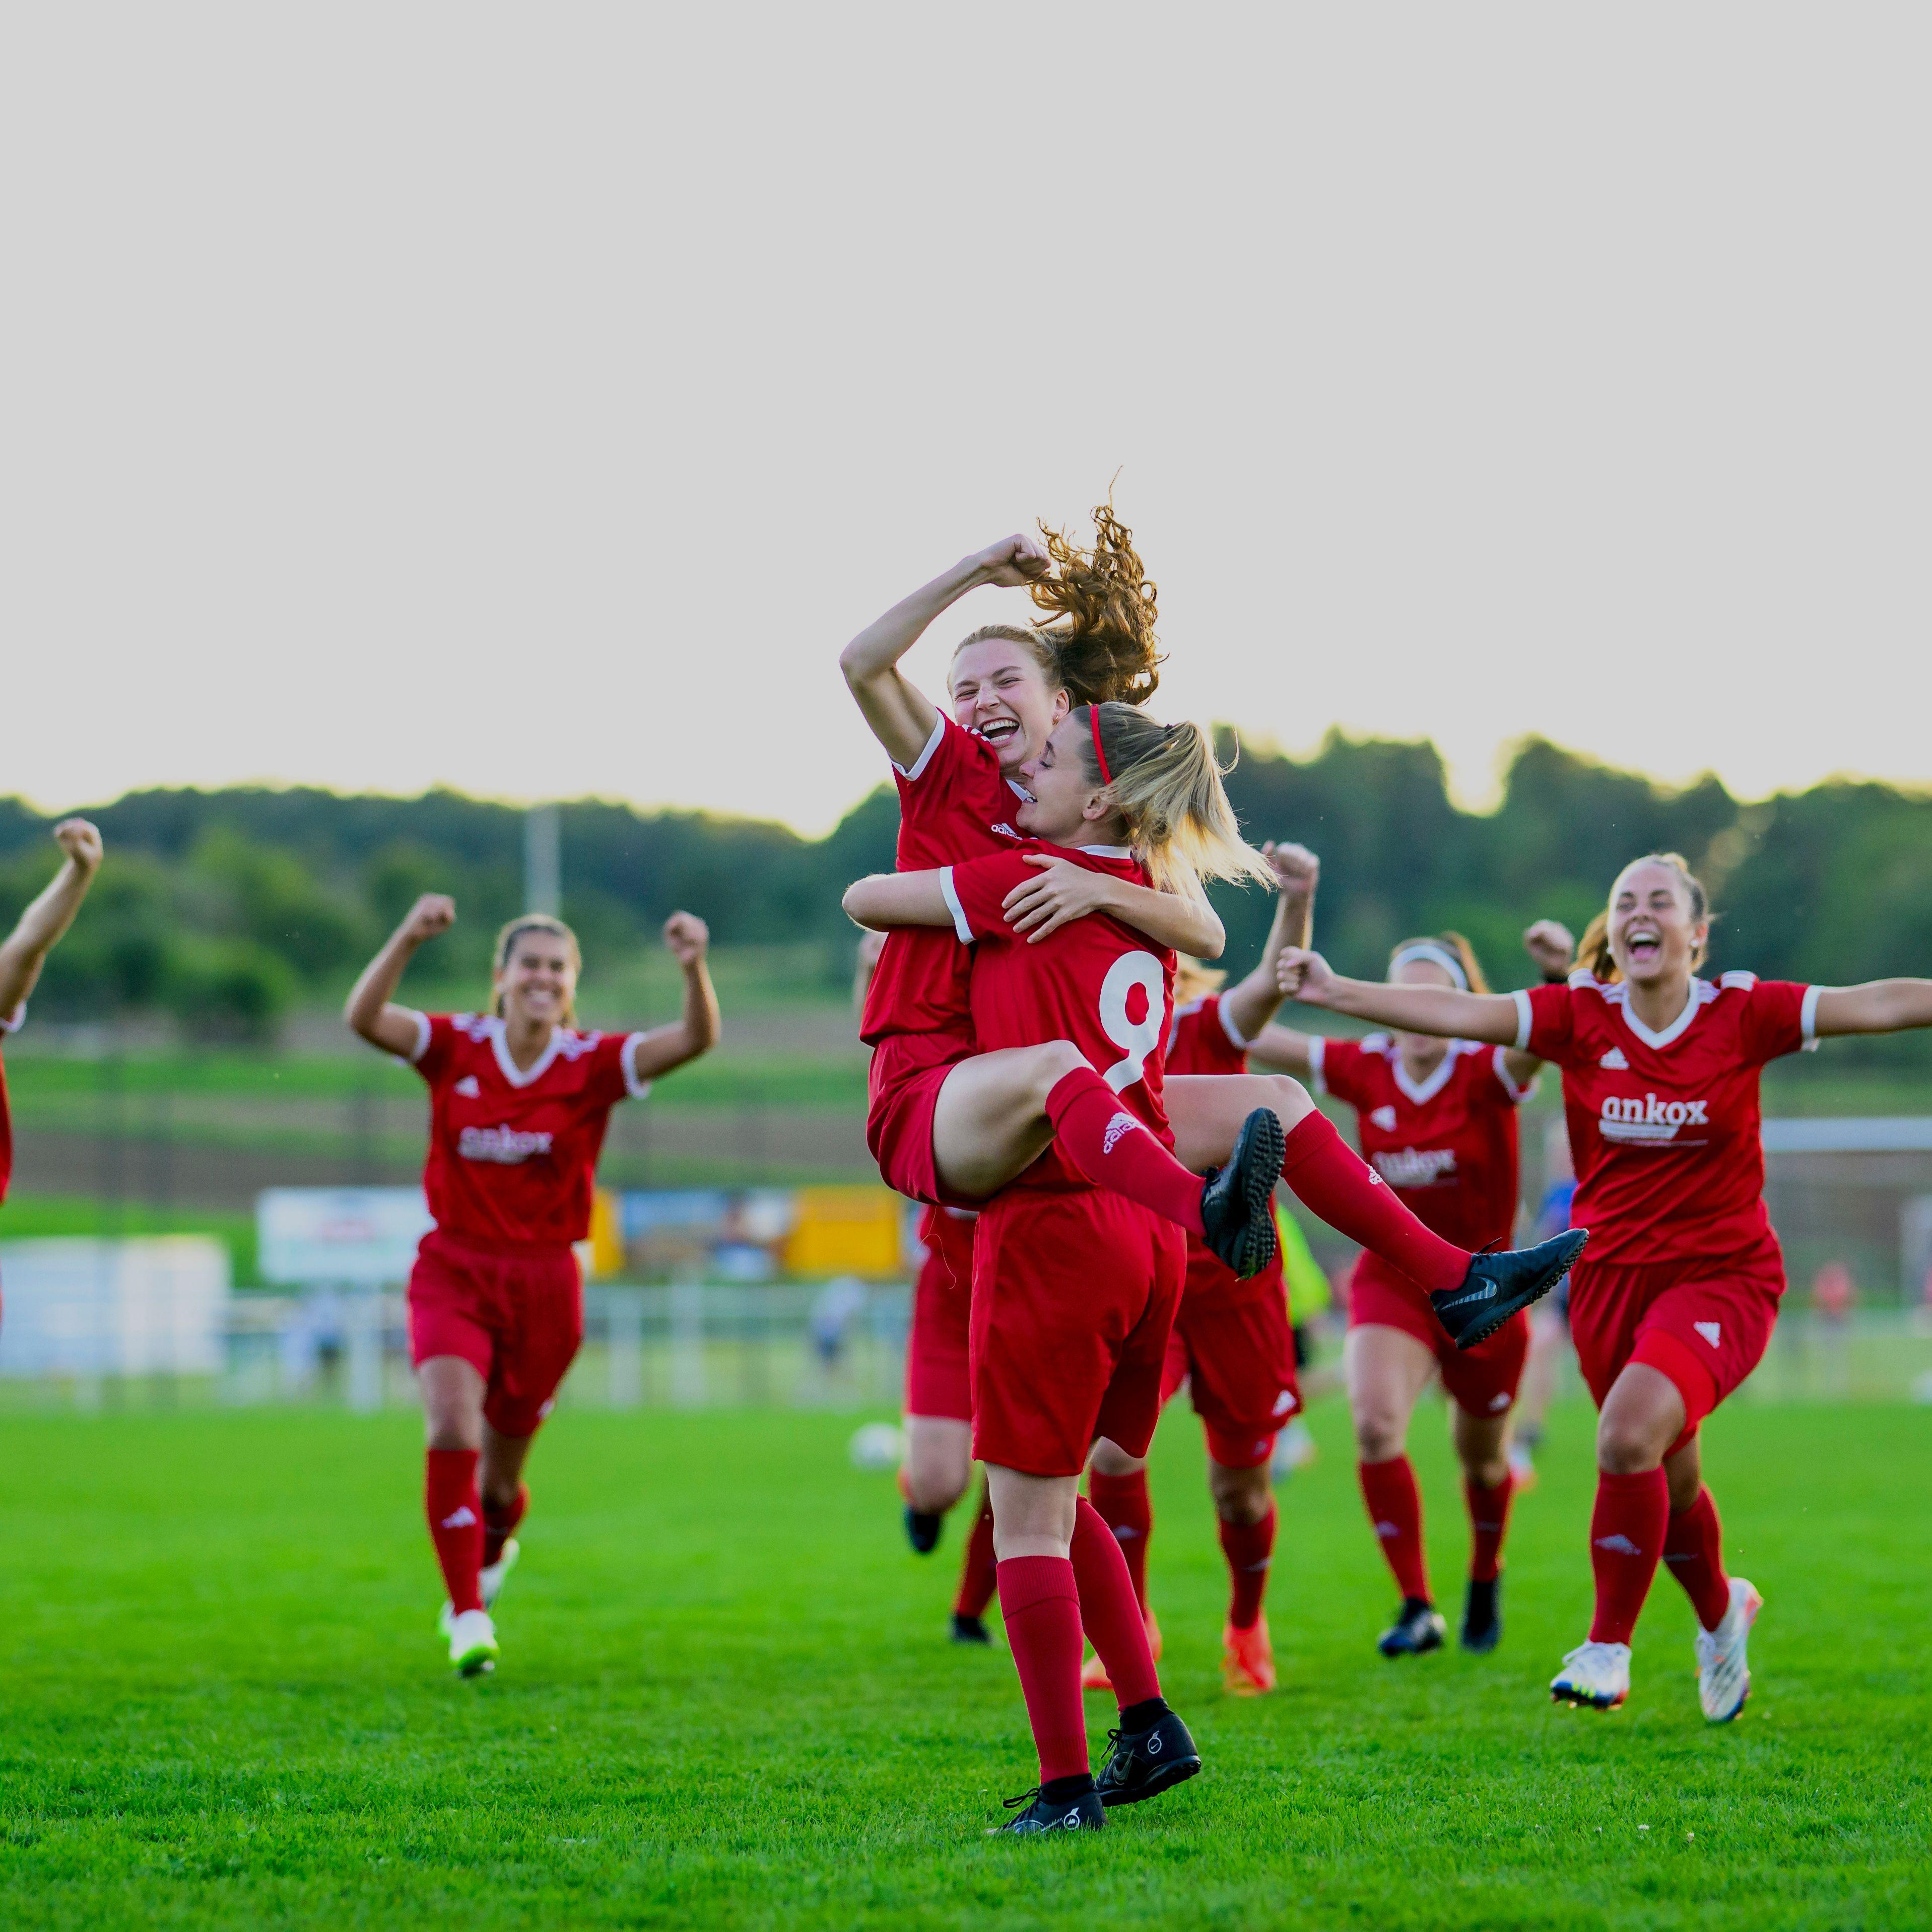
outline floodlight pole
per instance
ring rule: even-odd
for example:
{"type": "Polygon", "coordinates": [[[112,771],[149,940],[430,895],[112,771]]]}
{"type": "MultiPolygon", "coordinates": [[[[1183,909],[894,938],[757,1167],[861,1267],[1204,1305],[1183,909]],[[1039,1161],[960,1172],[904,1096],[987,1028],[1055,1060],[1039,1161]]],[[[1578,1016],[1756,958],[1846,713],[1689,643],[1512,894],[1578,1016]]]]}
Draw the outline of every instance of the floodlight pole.
{"type": "Polygon", "coordinates": [[[555,915],[561,912],[561,863],[560,812],[554,802],[532,805],[526,811],[524,831],[524,908],[526,911],[555,915]]]}

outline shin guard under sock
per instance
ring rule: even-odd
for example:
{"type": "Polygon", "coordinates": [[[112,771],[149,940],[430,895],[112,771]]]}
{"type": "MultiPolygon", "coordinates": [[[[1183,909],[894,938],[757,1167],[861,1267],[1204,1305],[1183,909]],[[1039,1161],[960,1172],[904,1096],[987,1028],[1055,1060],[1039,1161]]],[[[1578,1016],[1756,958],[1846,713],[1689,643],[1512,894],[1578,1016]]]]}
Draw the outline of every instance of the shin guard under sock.
{"type": "Polygon", "coordinates": [[[1205,1232],[1200,1207],[1205,1185],[1127,1110],[1112,1089],[1089,1067],[1078,1067],[1062,1077],[1048,1094],[1046,1106],[1061,1150],[1078,1168],[1096,1184],[1123,1195],[1198,1235],[1205,1232]]]}
{"type": "Polygon", "coordinates": [[[1688,1510],[1668,1515],[1662,1559],[1690,1598],[1700,1624],[1706,1631],[1713,1630],[1730,1610],[1730,1583],[1721,1558],[1721,1525],[1712,1496],[1706,1486],[1688,1510]]]}
{"type": "Polygon", "coordinates": [[[1595,1586],[1595,1608],[1589,1635],[1593,1642],[1628,1644],[1660,1560],[1669,1516],[1668,1480],[1660,1467],[1634,1474],[1600,1473],[1591,1526],[1591,1552],[1595,1586]]]}
{"type": "Polygon", "coordinates": [[[1309,1114],[1287,1135],[1282,1171],[1284,1182],[1306,1207],[1336,1230],[1376,1254],[1427,1292],[1436,1292],[1457,1287],[1466,1275],[1472,1256],[1429,1230],[1344,1140],[1324,1116],[1317,1112],[1309,1114]]]}
{"type": "Polygon", "coordinates": [[[1080,1498],[1070,1552],[1078,1588],[1080,1619],[1123,1708],[1161,1696],[1161,1692],[1141,1607],[1136,1600],[1120,1546],[1089,1502],[1080,1498]]]}
{"type": "Polygon", "coordinates": [[[478,1580],[482,1562],[484,1526],[476,1478],[479,1453],[472,1450],[430,1450],[426,1451],[425,1508],[429,1528],[453,1610],[458,1614],[482,1607],[478,1580]]]}
{"type": "Polygon", "coordinates": [[[1089,1476],[1089,1497],[1093,1507],[1120,1547],[1136,1600],[1144,1617],[1147,1608],[1146,1576],[1148,1544],[1151,1531],[1151,1506],[1144,1468],[1124,1475],[1107,1475],[1094,1470],[1089,1476]]]}
{"type": "Polygon", "coordinates": [[[1228,1622],[1238,1630],[1252,1628],[1261,1615],[1276,1529],[1277,1513],[1271,1503],[1266,1515],[1258,1522],[1245,1526],[1222,1520],[1218,1523],[1220,1544],[1230,1571],[1231,1592],[1228,1622]]]}
{"type": "Polygon", "coordinates": [[[1005,1559],[998,1564],[998,1588],[1006,1640],[1016,1664],[1039,1756],[1042,1781],[1090,1774],[1081,1689],[1082,1617],[1072,1564],[1063,1558],[1032,1556],[1005,1559]]]}

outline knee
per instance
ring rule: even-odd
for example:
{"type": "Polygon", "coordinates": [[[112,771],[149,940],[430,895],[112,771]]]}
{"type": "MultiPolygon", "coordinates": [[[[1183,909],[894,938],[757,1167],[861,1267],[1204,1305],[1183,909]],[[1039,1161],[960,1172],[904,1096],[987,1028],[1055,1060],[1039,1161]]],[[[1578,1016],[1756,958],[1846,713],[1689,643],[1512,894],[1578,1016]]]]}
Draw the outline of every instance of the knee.
{"type": "Polygon", "coordinates": [[[1406,1418],[1398,1412],[1376,1407],[1358,1409],[1352,1418],[1358,1450],[1362,1460],[1372,1462],[1388,1460],[1401,1454],[1406,1448],[1406,1418]]]}
{"type": "Polygon", "coordinates": [[[481,1448],[481,1430],[472,1418],[460,1412],[431,1413],[427,1418],[426,1440],[428,1449],[441,1451],[459,1450],[478,1451],[481,1448]]]}
{"type": "Polygon", "coordinates": [[[1087,1058],[1073,1043],[1064,1039],[1046,1042],[1033,1051],[1034,1070],[1037,1097],[1042,1106],[1048,1096],[1067,1074],[1090,1066],[1087,1058]]]}
{"type": "Polygon", "coordinates": [[[1108,1438],[1097,1438],[1092,1450],[1089,1466],[1092,1473],[1108,1478],[1126,1478],[1144,1470],[1146,1466],[1144,1459],[1133,1456],[1108,1438]]]}
{"type": "Polygon", "coordinates": [[[1470,1481],[1482,1489],[1493,1489],[1502,1484],[1509,1476],[1510,1467],[1506,1452],[1500,1447],[1478,1450],[1464,1450],[1461,1457],[1464,1470],[1470,1481]]]}
{"type": "Polygon", "coordinates": [[[1210,1491],[1218,1516],[1223,1521],[1238,1526],[1251,1526],[1264,1520],[1274,1504],[1267,1464],[1252,1468],[1234,1468],[1216,1464],[1210,1465],[1210,1491]]]}
{"type": "Polygon", "coordinates": [[[1659,1466],[1662,1459],[1662,1447],[1655,1442],[1653,1432],[1637,1420],[1606,1413],[1600,1420],[1597,1437],[1597,1456],[1599,1468],[1607,1474],[1635,1474],[1659,1466]]]}
{"type": "Polygon", "coordinates": [[[1266,1103],[1276,1112],[1284,1130],[1291,1130],[1314,1109],[1314,1102],[1303,1084],[1289,1076],[1277,1075],[1266,1078],[1270,1094],[1266,1103]]]}

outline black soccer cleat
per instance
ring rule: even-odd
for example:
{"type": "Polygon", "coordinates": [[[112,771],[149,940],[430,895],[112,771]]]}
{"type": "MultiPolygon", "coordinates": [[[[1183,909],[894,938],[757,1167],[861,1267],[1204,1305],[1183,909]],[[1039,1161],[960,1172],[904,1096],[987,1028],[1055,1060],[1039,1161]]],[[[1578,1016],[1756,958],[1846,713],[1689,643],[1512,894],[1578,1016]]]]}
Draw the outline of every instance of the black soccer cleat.
{"type": "Polygon", "coordinates": [[[1278,1117],[1269,1108],[1256,1108],[1246,1117],[1237,1137],[1232,1159],[1225,1168],[1208,1171],[1201,1207],[1206,1245],[1238,1276],[1246,1279],[1259,1273],[1271,1262],[1278,1252],[1278,1237],[1272,1208],[1273,1192],[1280,1178],[1286,1139],[1278,1117]]]}
{"type": "Polygon", "coordinates": [[[921,1555],[930,1554],[938,1544],[944,1520],[940,1514],[918,1512],[909,1503],[904,1509],[904,1519],[906,1536],[914,1551],[921,1555]]]}
{"type": "Polygon", "coordinates": [[[1406,1598],[1392,1625],[1381,1634],[1376,1646],[1382,1656],[1390,1658],[1422,1654],[1441,1648],[1446,1640],[1447,1628],[1444,1619],[1427,1599],[1406,1598]]]}
{"type": "Polygon", "coordinates": [[[1489,1580],[1469,1579],[1459,1640],[1462,1649],[1473,1653],[1486,1653],[1496,1648],[1503,1631],[1499,1607],[1501,1576],[1489,1580]]]}
{"type": "Polygon", "coordinates": [[[1499,1329],[1519,1310],[1528,1308],[1551,1292],[1568,1273],[1588,1238],[1587,1228],[1572,1228],[1543,1244],[1525,1250],[1480,1253],[1474,1256],[1462,1282],[1454,1289],[1432,1293],[1429,1299],[1437,1319],[1460,1349],[1469,1349],[1499,1329]]]}
{"type": "MultiPolygon", "coordinates": [[[[1043,1786],[1004,1801],[1005,1809],[1020,1810],[1018,1816],[987,1832],[986,1835],[1023,1834],[1103,1828],[1106,1821],[1100,1798],[1090,1778],[1085,1780],[1085,1788],[1065,1797],[1048,1797],[1043,1786]]],[[[1058,1783],[1072,1784],[1071,1778],[1058,1783]]]]}
{"type": "Polygon", "coordinates": [[[1138,1802],[1154,1797],[1198,1774],[1202,1762],[1188,1730],[1179,1716],[1169,1709],[1147,1729],[1130,1733],[1118,1729],[1108,1732],[1109,1754],[1097,1779],[1100,1803],[1108,1808],[1138,1802]]]}
{"type": "Polygon", "coordinates": [[[992,1642],[991,1635],[982,1616],[968,1615],[955,1610],[951,1616],[950,1640],[955,1643],[989,1646],[992,1642]]]}

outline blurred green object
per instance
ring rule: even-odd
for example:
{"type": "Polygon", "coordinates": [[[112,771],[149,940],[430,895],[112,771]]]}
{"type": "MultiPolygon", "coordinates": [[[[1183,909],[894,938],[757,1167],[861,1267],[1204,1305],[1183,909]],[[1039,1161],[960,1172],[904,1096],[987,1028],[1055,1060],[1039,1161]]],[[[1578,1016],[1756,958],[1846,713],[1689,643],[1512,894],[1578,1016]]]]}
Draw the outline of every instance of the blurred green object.
{"type": "Polygon", "coordinates": [[[1276,1202],[1276,1214],[1288,1298],[1291,1323],[1297,1327],[1331,1306],[1334,1295],[1328,1280],[1312,1252],[1298,1220],[1276,1202]]]}

